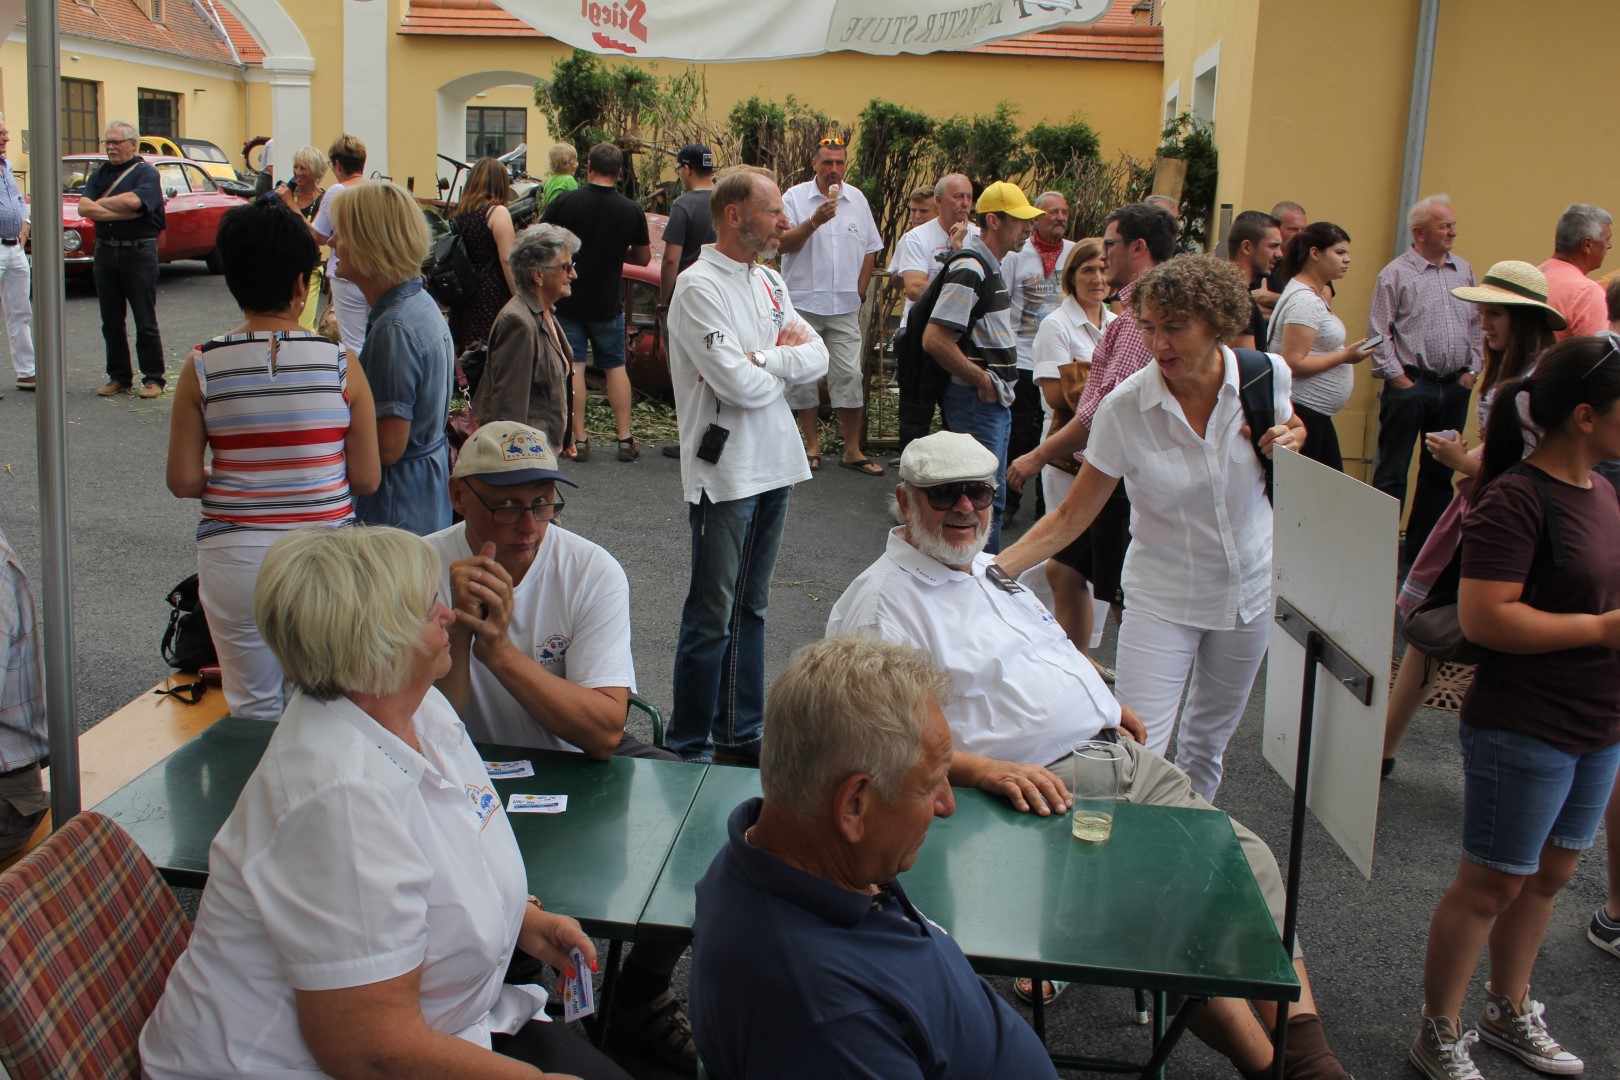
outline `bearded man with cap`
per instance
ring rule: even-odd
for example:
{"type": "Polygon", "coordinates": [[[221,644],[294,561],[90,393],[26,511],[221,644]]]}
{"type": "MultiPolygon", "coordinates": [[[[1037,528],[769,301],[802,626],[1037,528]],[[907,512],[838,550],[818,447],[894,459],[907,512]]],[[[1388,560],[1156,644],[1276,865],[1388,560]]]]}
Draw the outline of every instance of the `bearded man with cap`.
{"type": "Polygon", "coordinates": [[[953,258],[943,273],[944,282],[926,327],[911,327],[911,332],[922,332],[921,346],[951,377],[940,402],[947,430],[971,435],[996,456],[998,464],[994,476],[994,513],[986,549],[999,552],[1000,525],[1005,501],[1005,471],[1017,372],[1017,344],[1013,326],[1011,297],[1000,269],[1004,256],[1022,250],[1033,230],[1032,221],[1045,212],[1033,206],[1018,185],[1003,181],[988,185],[974,207],[980,215],[980,235],[965,238],[961,250],[970,254],[953,258]]]}
{"type": "MultiPolygon", "coordinates": [[[[831,610],[827,635],[868,634],[927,651],[950,674],[956,695],[942,706],[953,740],[950,782],[1006,796],[1016,809],[1044,815],[1068,811],[1073,798],[1050,766],[1064,759],[1077,742],[1098,739],[1120,742],[1127,751],[1123,797],[1131,802],[1212,810],[1181,769],[1141,745],[1145,732],[1137,716],[1117,703],[1093,666],[1075,647],[1047,609],[984,554],[999,460],[966,434],[940,432],[912,442],[902,456],[896,496],[900,526],[890,532],[884,554],[853,581],[831,610]]],[[[1215,998],[1193,1012],[1190,1030],[1230,1058],[1244,1076],[1270,1076],[1273,1056],[1269,1035],[1274,1006],[1215,998]]],[[[1303,993],[1290,1011],[1284,1076],[1292,1080],[1344,1080],[1348,1075],[1335,1059],[1322,1030],[1298,944],[1293,962],[1303,993]]],[[[1285,893],[1275,858],[1262,840],[1234,820],[1233,828],[1279,931],[1283,922],[1285,893]]],[[[1057,984],[1041,991],[1049,1001],[1062,987],[1057,984]]]]}
{"type": "MultiPolygon", "coordinates": [[[[540,430],[503,420],[483,426],[463,445],[450,479],[450,503],[465,520],[425,538],[440,558],[438,598],[456,613],[451,638],[451,670],[436,686],[456,709],[473,740],[583,753],[600,760],[616,755],[678,760],[676,755],[638,740],[624,732],[628,695],[635,689],[627,577],[607,550],[555,524],[564,504],[557,485],[579,486],[560,471],[557,456],[540,430]]],[[[670,975],[684,949],[662,943],[643,943],[630,951],[616,995],[612,1027],[619,1037],[677,1071],[695,1073],[696,1054],[687,1017],[670,988],[670,975]]]]}

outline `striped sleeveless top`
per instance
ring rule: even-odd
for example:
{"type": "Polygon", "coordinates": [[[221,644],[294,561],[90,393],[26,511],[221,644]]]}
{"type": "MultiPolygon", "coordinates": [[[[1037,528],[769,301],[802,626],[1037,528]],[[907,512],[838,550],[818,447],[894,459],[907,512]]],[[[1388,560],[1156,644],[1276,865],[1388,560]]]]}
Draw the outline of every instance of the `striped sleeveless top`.
{"type": "Polygon", "coordinates": [[[309,524],[343,524],[354,518],[345,461],[345,441],[350,424],[346,352],[312,332],[277,332],[276,365],[271,373],[269,332],[225,335],[200,345],[192,356],[201,391],[205,432],[211,456],[210,475],[201,500],[203,517],[197,532],[198,540],[244,530],[286,530],[309,524]]]}

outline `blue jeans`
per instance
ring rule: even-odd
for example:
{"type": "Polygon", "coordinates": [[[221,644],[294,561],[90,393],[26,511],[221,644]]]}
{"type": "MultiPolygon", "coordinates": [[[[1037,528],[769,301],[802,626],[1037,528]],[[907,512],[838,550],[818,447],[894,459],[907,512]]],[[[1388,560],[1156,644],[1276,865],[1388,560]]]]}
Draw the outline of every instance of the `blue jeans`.
{"type": "Polygon", "coordinates": [[[1462,722],[1459,735],[1465,773],[1462,846],[1466,859],[1507,874],[1528,875],[1537,872],[1542,848],[1547,845],[1578,851],[1590,847],[1611,795],[1620,761],[1620,744],[1585,753],[1562,751],[1531,735],[1511,731],[1479,729],[1462,722]]]}
{"type": "Polygon", "coordinates": [[[689,761],[708,761],[715,751],[756,757],[762,735],[764,699],[764,626],[771,580],[786,518],[790,488],[784,487],[742,499],[713,503],[706,496],[688,508],[691,533],[691,579],[682,614],[674,673],[674,704],[666,735],[666,747],[689,761]]]}
{"type": "Polygon", "coordinates": [[[143,383],[165,386],[165,367],[155,305],[159,268],[156,238],[138,242],[137,246],[115,246],[98,241],[93,256],[93,278],[98,298],[106,357],[106,370],[109,381],[125,386],[133,385],[130,348],[126,332],[126,304],[135,324],[135,349],[143,383]]]}
{"type": "Polygon", "coordinates": [[[586,365],[586,349],[588,341],[592,352],[590,365],[602,370],[621,367],[626,365],[626,329],[625,316],[621,313],[613,319],[598,322],[558,316],[558,320],[569,343],[574,364],[586,365]]]}
{"type": "Polygon", "coordinates": [[[1011,410],[997,403],[983,403],[974,388],[953,381],[946,387],[941,404],[945,429],[969,434],[997,456],[996,489],[993,504],[989,537],[985,550],[993,554],[998,552],[1002,517],[1006,499],[1005,482],[1008,443],[1011,430],[1011,410]]]}

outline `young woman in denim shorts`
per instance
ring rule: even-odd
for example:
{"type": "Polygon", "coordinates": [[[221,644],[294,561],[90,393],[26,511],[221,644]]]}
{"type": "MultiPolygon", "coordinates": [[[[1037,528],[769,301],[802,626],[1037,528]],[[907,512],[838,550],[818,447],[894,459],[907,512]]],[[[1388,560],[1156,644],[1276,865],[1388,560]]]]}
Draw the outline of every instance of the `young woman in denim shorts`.
{"type": "Polygon", "coordinates": [[[1463,527],[1463,560],[1458,615],[1469,639],[1489,649],[1462,704],[1460,737],[1465,771],[1462,861],[1433,918],[1425,962],[1425,1002],[1422,1029],[1411,1050],[1412,1063],[1433,1080],[1480,1079],[1470,1048],[1480,1039],[1549,1074],[1580,1073],[1584,1064],[1549,1035],[1542,1005],[1529,997],[1530,976],[1556,900],[1595,836],[1620,765],[1620,650],[1620,501],[1613,486],[1592,469],[1620,453],[1620,340],[1606,335],[1569,339],[1545,353],[1533,375],[1501,387],[1491,410],[1479,492],[1463,527]],[[1463,1032],[1459,1020],[1464,997],[1487,939],[1492,949],[1485,1007],[1474,1030],[1463,1032]],[[1545,433],[1535,450],[1519,465],[1529,424],[1545,433]],[[1517,407],[1520,394],[1528,394],[1528,426],[1517,407]]]}

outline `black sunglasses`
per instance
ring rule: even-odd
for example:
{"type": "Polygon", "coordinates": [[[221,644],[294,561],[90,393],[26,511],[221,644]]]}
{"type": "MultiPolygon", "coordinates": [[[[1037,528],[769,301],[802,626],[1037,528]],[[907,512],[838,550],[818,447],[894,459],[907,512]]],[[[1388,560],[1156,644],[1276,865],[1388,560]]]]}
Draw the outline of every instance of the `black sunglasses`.
{"type": "Polygon", "coordinates": [[[920,489],[933,509],[937,511],[947,511],[955,507],[962,496],[966,495],[975,511],[982,510],[991,505],[996,490],[993,484],[981,482],[955,482],[920,489]]]}

